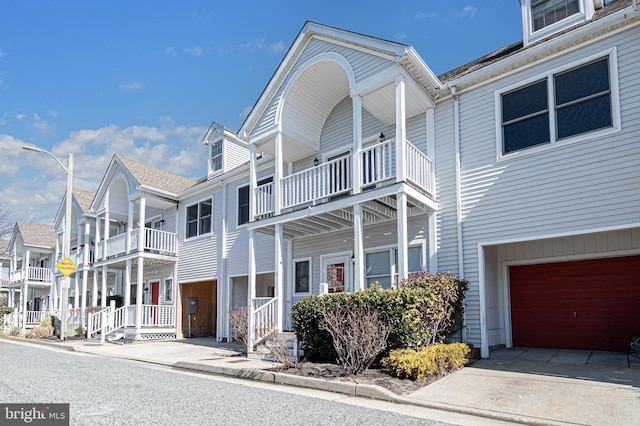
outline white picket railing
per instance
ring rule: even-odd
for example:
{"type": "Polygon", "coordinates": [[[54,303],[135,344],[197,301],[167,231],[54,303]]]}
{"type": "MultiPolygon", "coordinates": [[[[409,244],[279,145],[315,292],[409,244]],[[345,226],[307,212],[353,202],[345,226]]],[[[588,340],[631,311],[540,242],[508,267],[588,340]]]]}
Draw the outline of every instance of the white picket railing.
{"type": "Polygon", "coordinates": [[[142,305],[142,326],[172,327],[176,325],[175,316],[175,306],[155,305],[142,305]]]}
{"type": "MultiPolygon", "coordinates": [[[[352,155],[347,155],[282,178],[278,186],[281,192],[281,208],[286,209],[307,204],[314,204],[351,191],[357,183],[361,189],[367,189],[379,183],[392,179],[396,177],[396,142],[394,138],[363,148],[358,154],[360,159],[361,177],[360,182],[354,183],[352,169],[352,155]]],[[[407,180],[433,195],[434,189],[432,174],[432,160],[407,140],[405,140],[406,165],[405,170],[407,180]]],[[[256,218],[261,219],[271,215],[276,211],[274,192],[276,187],[272,182],[260,186],[255,189],[254,197],[256,205],[256,218]]]]}
{"type": "Polygon", "coordinates": [[[425,190],[430,194],[434,194],[434,183],[432,177],[432,162],[430,158],[419,150],[413,145],[407,141],[406,146],[406,171],[405,171],[407,179],[411,181],[419,187],[425,190]]]}
{"type": "MultiPolygon", "coordinates": [[[[106,337],[108,334],[125,327],[136,327],[136,305],[131,305],[113,309],[108,306],[98,312],[87,314],[87,336],[92,337],[99,332],[106,337]]],[[[141,305],[141,327],[176,327],[176,310],[175,306],[156,305],[141,305]]]]}
{"type": "MultiPolygon", "coordinates": [[[[129,232],[129,248],[127,251],[127,232],[111,237],[97,245],[97,259],[107,258],[124,254],[128,252],[136,252],[139,248],[139,229],[134,229],[129,232]]],[[[175,233],[149,228],[144,228],[144,239],[143,250],[149,252],[173,255],[177,254],[177,234],[175,233]]]]}
{"type": "Polygon", "coordinates": [[[253,334],[252,345],[258,343],[271,333],[276,331],[277,319],[277,298],[257,298],[253,300],[253,334]]]}

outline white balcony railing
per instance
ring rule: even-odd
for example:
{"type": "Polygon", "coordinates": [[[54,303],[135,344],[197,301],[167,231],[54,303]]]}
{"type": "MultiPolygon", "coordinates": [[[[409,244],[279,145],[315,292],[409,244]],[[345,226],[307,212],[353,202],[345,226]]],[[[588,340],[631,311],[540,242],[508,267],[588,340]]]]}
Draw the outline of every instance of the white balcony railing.
{"type": "MultiPolygon", "coordinates": [[[[254,196],[256,207],[256,218],[261,219],[273,215],[276,210],[274,191],[278,188],[281,192],[281,209],[287,209],[307,204],[311,205],[329,200],[335,197],[349,192],[354,188],[352,168],[352,155],[347,155],[282,178],[278,187],[273,183],[268,183],[257,187],[254,196]]],[[[363,148],[358,154],[360,156],[361,180],[357,184],[361,190],[366,190],[376,185],[396,178],[396,155],[397,149],[395,138],[363,148]]],[[[406,159],[404,179],[430,194],[434,193],[431,159],[408,141],[404,141],[406,159]]]]}
{"type": "MultiPolygon", "coordinates": [[[[108,258],[134,252],[139,250],[138,237],[139,233],[139,229],[134,229],[129,232],[129,247],[127,250],[127,232],[123,233],[110,238],[98,244],[96,254],[98,259],[108,258]]],[[[177,238],[176,233],[149,228],[144,228],[144,239],[143,250],[149,252],[161,254],[174,255],[177,253],[177,238]]]]}
{"type": "Polygon", "coordinates": [[[51,284],[53,281],[53,272],[51,268],[34,267],[31,266],[24,268],[11,273],[10,276],[9,284],[13,285],[18,284],[24,283],[26,281],[32,283],[36,283],[51,284]]]}

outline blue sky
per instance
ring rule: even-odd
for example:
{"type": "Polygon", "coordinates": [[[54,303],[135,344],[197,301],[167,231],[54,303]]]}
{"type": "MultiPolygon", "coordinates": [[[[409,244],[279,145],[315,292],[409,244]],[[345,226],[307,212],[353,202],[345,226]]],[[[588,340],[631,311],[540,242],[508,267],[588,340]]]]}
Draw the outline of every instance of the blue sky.
{"type": "Polygon", "coordinates": [[[16,220],[34,219],[42,223],[51,223],[64,193],[65,176],[61,168],[48,156],[22,150],[21,145],[32,144],[48,149],[65,162],[68,151],[74,154],[74,187],[95,191],[113,154],[119,154],[193,179],[206,175],[206,151],[201,140],[212,120],[237,130],[273,74],[287,50],[307,20],[414,46],[430,68],[438,75],[522,38],[519,0],[323,1],[66,1],[4,1],[0,5],[0,156],[0,208],[9,209],[16,220]]]}

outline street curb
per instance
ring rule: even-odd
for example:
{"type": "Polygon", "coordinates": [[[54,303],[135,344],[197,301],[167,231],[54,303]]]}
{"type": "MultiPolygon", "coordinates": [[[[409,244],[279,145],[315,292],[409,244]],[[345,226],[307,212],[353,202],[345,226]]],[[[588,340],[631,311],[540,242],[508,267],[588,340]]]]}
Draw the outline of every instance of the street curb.
{"type": "Polygon", "coordinates": [[[76,343],[64,342],[52,342],[44,340],[34,339],[28,339],[20,337],[8,336],[0,336],[0,340],[5,340],[17,343],[31,344],[51,347],[56,348],[61,350],[72,351],[77,351],[76,347],[76,343]]]}

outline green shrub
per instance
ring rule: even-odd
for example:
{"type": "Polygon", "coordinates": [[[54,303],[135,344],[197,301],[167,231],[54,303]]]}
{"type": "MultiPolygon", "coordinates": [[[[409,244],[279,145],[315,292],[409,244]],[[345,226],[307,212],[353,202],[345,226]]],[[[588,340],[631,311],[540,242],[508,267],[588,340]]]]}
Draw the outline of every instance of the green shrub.
{"type": "Polygon", "coordinates": [[[12,307],[4,306],[0,306],[0,317],[4,316],[3,315],[12,313],[14,310],[14,308],[12,307]]]}
{"type": "Polygon", "coordinates": [[[52,326],[52,317],[50,316],[46,316],[42,321],[40,325],[40,327],[45,327],[52,326]]]}
{"type": "Polygon", "coordinates": [[[450,334],[456,322],[462,317],[464,294],[468,287],[467,282],[456,278],[453,274],[447,273],[432,274],[418,273],[401,282],[398,289],[383,290],[380,286],[374,285],[365,290],[354,293],[341,293],[324,296],[311,296],[300,301],[293,306],[291,312],[293,327],[302,346],[317,352],[325,357],[336,358],[331,336],[319,327],[323,309],[336,309],[348,303],[368,306],[377,313],[381,321],[391,327],[387,342],[387,350],[406,348],[416,349],[444,341],[450,334]]]}
{"type": "Polygon", "coordinates": [[[422,348],[418,351],[410,349],[403,349],[391,351],[388,357],[383,359],[382,363],[392,375],[402,378],[408,378],[420,382],[426,381],[431,377],[436,377],[441,375],[446,372],[463,367],[468,361],[467,357],[471,352],[469,345],[462,343],[453,343],[451,344],[438,344],[422,348]]]}

